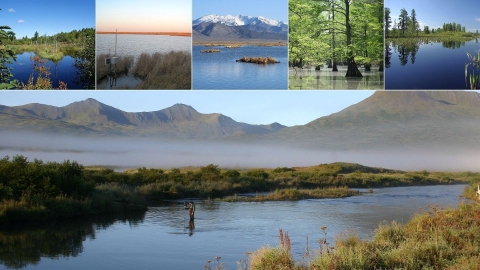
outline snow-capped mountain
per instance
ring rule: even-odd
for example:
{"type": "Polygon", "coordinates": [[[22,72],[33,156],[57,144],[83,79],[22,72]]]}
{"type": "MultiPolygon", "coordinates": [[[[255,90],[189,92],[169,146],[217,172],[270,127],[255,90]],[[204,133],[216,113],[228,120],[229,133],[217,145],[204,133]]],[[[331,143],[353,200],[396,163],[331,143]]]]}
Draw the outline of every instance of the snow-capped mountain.
{"type": "Polygon", "coordinates": [[[257,17],[249,16],[245,16],[241,15],[233,16],[229,14],[225,16],[215,15],[214,13],[209,15],[203,16],[193,21],[193,26],[198,25],[205,22],[217,23],[221,23],[230,26],[239,26],[263,23],[272,26],[285,27],[288,25],[282,21],[275,20],[266,18],[262,16],[257,17]]]}
{"type": "Polygon", "coordinates": [[[192,33],[194,41],[205,40],[244,40],[248,39],[263,40],[273,40],[284,41],[288,40],[288,25],[281,21],[266,18],[262,16],[256,17],[239,15],[235,16],[230,15],[222,16],[210,14],[192,21],[192,33]]]}

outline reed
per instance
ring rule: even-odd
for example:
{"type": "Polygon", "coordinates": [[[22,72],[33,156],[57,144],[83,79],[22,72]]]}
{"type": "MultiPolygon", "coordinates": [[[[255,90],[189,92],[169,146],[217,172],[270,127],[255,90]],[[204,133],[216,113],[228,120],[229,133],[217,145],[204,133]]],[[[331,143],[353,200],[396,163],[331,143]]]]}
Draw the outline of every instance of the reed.
{"type": "MultiPolygon", "coordinates": [[[[105,63],[105,59],[111,57],[109,54],[101,54],[97,56],[96,63],[97,63],[96,68],[97,85],[100,85],[101,82],[107,78],[107,77],[110,73],[110,65],[106,65],[105,63]]],[[[116,71],[117,75],[121,75],[128,74],[129,71],[134,61],[134,57],[130,55],[128,56],[120,56],[119,55],[117,64],[114,67],[116,71]]]]}
{"type": "Polygon", "coordinates": [[[252,63],[259,64],[266,64],[281,63],[274,58],[270,57],[248,57],[244,56],[240,59],[236,60],[236,62],[252,63]]]}
{"type": "Polygon", "coordinates": [[[204,53],[212,53],[221,52],[221,50],[219,49],[211,49],[207,50],[202,50],[199,52],[204,53]]]}

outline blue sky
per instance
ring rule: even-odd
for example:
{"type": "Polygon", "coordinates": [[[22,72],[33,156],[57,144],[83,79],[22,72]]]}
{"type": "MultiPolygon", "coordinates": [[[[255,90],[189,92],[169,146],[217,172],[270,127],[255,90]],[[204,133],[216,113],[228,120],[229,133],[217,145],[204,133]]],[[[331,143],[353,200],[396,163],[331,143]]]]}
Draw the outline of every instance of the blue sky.
{"type": "Polygon", "coordinates": [[[191,32],[192,0],[97,0],[97,31],[114,31],[118,28],[118,31],[139,32],[191,32]]]}
{"type": "Polygon", "coordinates": [[[248,0],[236,1],[214,0],[193,0],[193,20],[197,19],[202,16],[212,14],[221,15],[225,15],[229,14],[235,16],[240,14],[246,16],[253,16],[257,17],[260,16],[288,23],[288,0],[248,0]]]}
{"type": "Polygon", "coordinates": [[[411,14],[411,10],[415,9],[416,14],[419,21],[421,29],[426,25],[430,28],[435,28],[442,27],[444,23],[449,23],[454,22],[466,27],[466,31],[474,32],[477,28],[480,32],[480,17],[479,0],[465,0],[449,1],[427,0],[404,0],[400,1],[396,0],[385,0],[385,6],[391,9],[392,25],[395,18],[398,23],[398,17],[402,8],[406,9],[409,15],[411,14]]]}
{"type": "Polygon", "coordinates": [[[305,124],[320,117],[334,113],[359,102],[373,94],[375,91],[0,91],[0,105],[15,106],[31,103],[38,103],[56,106],[64,106],[73,102],[93,98],[103,103],[128,112],[154,111],[166,108],[178,103],[189,105],[201,113],[221,113],[232,118],[236,121],[252,124],[269,124],[275,122],[289,126],[305,124]]]}
{"type": "Polygon", "coordinates": [[[43,0],[39,1],[25,0],[0,0],[0,25],[5,25],[10,26],[15,33],[17,39],[27,36],[30,38],[34,36],[35,31],[38,31],[39,35],[53,35],[62,32],[69,32],[73,30],[79,30],[83,28],[95,27],[95,0],[68,1],[66,0],[43,0]]]}

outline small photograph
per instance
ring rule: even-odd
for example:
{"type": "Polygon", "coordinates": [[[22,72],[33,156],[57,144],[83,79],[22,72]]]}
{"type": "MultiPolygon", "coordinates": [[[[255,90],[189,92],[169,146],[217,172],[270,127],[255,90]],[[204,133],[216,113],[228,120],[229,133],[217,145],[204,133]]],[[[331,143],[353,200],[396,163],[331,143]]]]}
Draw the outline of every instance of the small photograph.
{"type": "Polygon", "coordinates": [[[441,4],[434,0],[424,0],[420,1],[408,0],[401,1],[385,0],[385,59],[386,77],[385,88],[395,90],[413,90],[417,89],[432,90],[451,90],[480,89],[480,46],[479,42],[480,15],[477,8],[478,0],[463,0],[459,2],[445,2],[441,4]]]}
{"type": "Polygon", "coordinates": [[[383,49],[384,45],[383,16],[383,0],[360,0],[356,1],[340,0],[289,0],[289,89],[318,90],[384,90],[384,54],[383,49]]]}
{"type": "Polygon", "coordinates": [[[191,0],[159,0],[155,1],[147,0],[128,1],[122,0],[97,0],[97,67],[96,71],[97,89],[129,89],[174,90],[180,89],[187,90],[191,89],[191,31],[192,5],[191,0]]]}
{"type": "Polygon", "coordinates": [[[52,0],[37,1],[15,0],[2,0],[0,4],[0,89],[36,90],[73,89],[95,89],[95,0],[74,1],[52,0]]]}
{"type": "Polygon", "coordinates": [[[194,1],[193,6],[192,36],[193,40],[193,90],[227,90],[231,89],[242,90],[286,90],[288,86],[287,72],[288,50],[288,6],[287,1],[269,0],[256,1],[252,0],[240,1],[207,0],[203,1],[194,1]]]}

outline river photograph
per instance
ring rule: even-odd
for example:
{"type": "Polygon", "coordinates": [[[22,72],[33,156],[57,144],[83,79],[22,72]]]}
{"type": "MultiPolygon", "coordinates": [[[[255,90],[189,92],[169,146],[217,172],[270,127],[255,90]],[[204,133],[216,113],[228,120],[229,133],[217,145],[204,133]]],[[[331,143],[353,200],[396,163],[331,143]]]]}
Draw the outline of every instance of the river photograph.
{"type": "Polygon", "coordinates": [[[442,268],[475,269],[480,251],[479,156],[480,137],[470,135],[480,133],[480,93],[476,91],[279,91],[3,91],[0,112],[0,268],[11,269],[159,268],[178,269],[346,269],[409,269],[442,268]]]}
{"type": "MultiPolygon", "coordinates": [[[[385,8],[385,65],[386,89],[397,90],[425,89],[430,90],[454,90],[479,89],[480,85],[479,75],[480,71],[479,61],[480,49],[478,23],[474,16],[474,11],[469,8],[469,3],[462,5],[435,5],[435,1],[425,1],[420,4],[414,1],[408,1],[400,5],[393,1],[385,1],[385,8]]],[[[473,5],[475,1],[467,1],[473,5]]]]}
{"type": "Polygon", "coordinates": [[[28,4],[15,1],[3,1],[0,8],[2,15],[2,26],[0,30],[0,52],[2,56],[0,63],[0,89],[39,90],[68,89],[95,89],[94,71],[95,67],[95,1],[91,0],[73,4],[55,0],[49,0],[44,3],[28,4]],[[54,16],[45,16],[46,5],[51,6],[48,12],[55,14],[61,14],[64,10],[73,8],[78,11],[71,16],[68,23],[59,23],[59,18],[54,16]]]}
{"type": "Polygon", "coordinates": [[[336,235],[342,233],[355,233],[363,239],[369,239],[379,224],[395,221],[403,223],[412,218],[414,214],[429,210],[433,205],[439,208],[456,207],[459,202],[458,197],[463,192],[465,185],[438,186],[376,188],[370,193],[342,199],[312,199],[296,201],[246,202],[230,202],[195,200],[196,208],[194,224],[190,224],[187,211],[184,206],[185,200],[171,201],[152,206],[145,212],[101,216],[34,226],[30,228],[17,227],[6,230],[0,230],[0,242],[15,248],[15,253],[4,248],[1,253],[0,264],[7,269],[130,269],[134,268],[149,269],[202,269],[210,259],[212,267],[218,256],[225,269],[242,269],[236,264],[246,259],[248,254],[263,246],[269,245],[275,248],[279,243],[278,235],[280,228],[290,236],[293,259],[302,261],[307,243],[311,253],[319,249],[319,239],[324,239],[333,245],[336,235]],[[326,236],[320,228],[326,226],[326,236]]]}
{"type": "Polygon", "coordinates": [[[96,56],[97,62],[96,71],[97,89],[109,90],[120,89],[131,89],[174,90],[180,89],[187,90],[191,89],[191,30],[189,26],[191,15],[191,1],[179,1],[173,5],[166,1],[159,1],[153,7],[150,1],[138,1],[134,3],[122,2],[122,5],[110,0],[97,2],[97,47],[96,56]],[[117,14],[128,14],[128,21],[117,14]],[[137,10],[133,15],[130,10],[137,10]]]}

